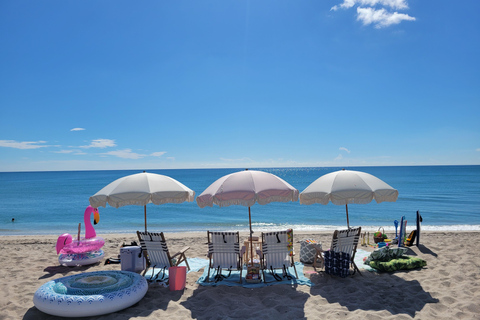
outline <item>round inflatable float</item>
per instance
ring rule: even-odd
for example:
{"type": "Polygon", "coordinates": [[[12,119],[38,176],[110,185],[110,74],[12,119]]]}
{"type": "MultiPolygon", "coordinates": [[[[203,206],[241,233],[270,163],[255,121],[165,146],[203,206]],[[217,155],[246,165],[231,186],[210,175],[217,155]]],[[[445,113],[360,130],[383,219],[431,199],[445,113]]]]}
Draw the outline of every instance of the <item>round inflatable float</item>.
{"type": "Polygon", "coordinates": [[[66,317],[81,317],[101,315],[118,311],[130,307],[142,299],[147,292],[148,286],[146,279],[140,275],[133,272],[121,271],[100,271],[96,272],[84,273],[65,277],[50,281],[41,286],[35,293],[33,300],[35,307],[45,313],[57,316],[66,317]]]}
{"type": "Polygon", "coordinates": [[[102,260],[105,254],[103,250],[99,250],[97,251],[93,251],[84,253],[76,254],[60,254],[58,258],[59,263],[64,266],[77,266],[88,265],[96,263],[102,260]]]}

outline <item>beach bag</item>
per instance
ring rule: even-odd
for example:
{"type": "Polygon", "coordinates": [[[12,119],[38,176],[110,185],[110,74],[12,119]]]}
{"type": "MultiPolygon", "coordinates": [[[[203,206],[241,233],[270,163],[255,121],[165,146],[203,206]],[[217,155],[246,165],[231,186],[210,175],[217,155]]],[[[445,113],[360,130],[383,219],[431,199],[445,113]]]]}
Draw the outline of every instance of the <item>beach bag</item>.
{"type": "Polygon", "coordinates": [[[386,238],[385,234],[384,229],[383,227],[380,227],[377,232],[374,233],[374,242],[377,243],[384,242],[385,237],[386,238]]]}
{"type": "Polygon", "coordinates": [[[343,278],[347,277],[350,273],[349,274],[350,265],[351,261],[349,253],[341,252],[336,252],[329,250],[330,251],[325,251],[324,255],[325,265],[325,272],[328,274],[341,277],[343,278]]]}
{"type": "Polygon", "coordinates": [[[417,230],[413,230],[406,239],[405,241],[405,245],[408,246],[412,246],[415,240],[416,236],[417,230]]]}
{"type": "Polygon", "coordinates": [[[304,263],[311,264],[313,264],[315,260],[316,254],[316,249],[314,245],[316,245],[320,248],[321,248],[321,244],[317,243],[316,240],[310,239],[305,239],[301,241],[300,250],[300,261],[304,263]]]}

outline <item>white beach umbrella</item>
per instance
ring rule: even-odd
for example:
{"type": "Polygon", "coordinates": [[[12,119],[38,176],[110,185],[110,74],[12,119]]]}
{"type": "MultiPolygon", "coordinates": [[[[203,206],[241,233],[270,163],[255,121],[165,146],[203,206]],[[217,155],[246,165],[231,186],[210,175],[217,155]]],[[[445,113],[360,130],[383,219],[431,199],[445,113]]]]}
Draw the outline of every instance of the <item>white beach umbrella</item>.
{"type": "Polygon", "coordinates": [[[378,204],[385,201],[394,202],[398,199],[398,191],[380,179],[370,174],[362,172],[342,169],[338,171],[323,175],[308,186],[305,190],[300,193],[300,204],[310,205],[316,203],[327,205],[330,201],[337,205],[346,205],[347,226],[349,227],[348,209],[348,205],[353,203],[360,204],[370,203],[374,199],[378,204]]]}
{"type": "Polygon", "coordinates": [[[146,205],[150,203],[158,205],[169,203],[182,203],[186,201],[191,202],[194,200],[195,192],[176,180],[167,176],[151,173],[144,172],[123,177],[116,180],[106,186],[89,198],[90,205],[96,208],[100,206],[106,207],[106,203],[113,207],[117,208],[128,205],[137,205],[144,206],[145,226],[145,232],[147,232],[147,226],[146,205]]]}
{"type": "MultiPolygon", "coordinates": [[[[253,232],[251,224],[251,212],[250,207],[256,203],[263,205],[273,202],[279,202],[298,201],[299,191],[282,179],[277,176],[267,172],[251,170],[247,170],[230,174],[220,178],[213,183],[199,195],[196,199],[198,206],[202,208],[208,206],[212,207],[215,204],[221,207],[233,205],[240,205],[247,206],[249,214],[250,240],[252,243],[252,236],[253,232]]],[[[251,252],[251,257],[253,257],[253,249],[250,245],[251,252]]]]}

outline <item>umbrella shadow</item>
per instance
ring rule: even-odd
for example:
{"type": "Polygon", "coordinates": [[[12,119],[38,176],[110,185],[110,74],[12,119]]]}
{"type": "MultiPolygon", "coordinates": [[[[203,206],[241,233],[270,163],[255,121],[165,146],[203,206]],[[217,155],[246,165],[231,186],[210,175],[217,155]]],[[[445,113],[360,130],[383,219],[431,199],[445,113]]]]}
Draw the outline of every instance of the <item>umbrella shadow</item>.
{"type": "MultiPolygon", "coordinates": [[[[393,315],[406,314],[412,317],[429,303],[437,303],[440,301],[432,297],[430,293],[425,291],[417,280],[408,281],[393,274],[385,273],[380,273],[362,272],[362,276],[357,276],[345,278],[341,278],[328,275],[322,272],[311,276],[311,281],[315,284],[311,289],[311,294],[321,296],[326,299],[329,303],[337,303],[345,307],[350,311],[358,310],[373,311],[380,311],[384,310],[389,312],[393,315]]],[[[420,270],[402,271],[405,272],[423,272],[420,270]]]]}
{"type": "Polygon", "coordinates": [[[221,286],[213,287],[205,287],[199,286],[187,300],[181,303],[185,308],[191,311],[191,317],[195,319],[222,319],[229,318],[252,319],[306,319],[304,310],[306,302],[310,295],[304,292],[297,291],[295,287],[290,285],[276,285],[262,288],[248,288],[221,286]]]}

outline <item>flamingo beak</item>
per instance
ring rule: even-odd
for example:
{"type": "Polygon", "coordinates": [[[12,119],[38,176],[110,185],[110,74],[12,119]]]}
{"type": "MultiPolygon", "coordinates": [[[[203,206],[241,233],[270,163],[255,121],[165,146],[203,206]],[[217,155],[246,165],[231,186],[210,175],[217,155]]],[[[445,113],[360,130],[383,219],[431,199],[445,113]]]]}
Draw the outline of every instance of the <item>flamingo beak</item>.
{"type": "Polygon", "coordinates": [[[97,208],[95,208],[93,213],[94,215],[94,220],[93,218],[94,224],[94,225],[98,224],[100,218],[99,213],[97,208]]]}

